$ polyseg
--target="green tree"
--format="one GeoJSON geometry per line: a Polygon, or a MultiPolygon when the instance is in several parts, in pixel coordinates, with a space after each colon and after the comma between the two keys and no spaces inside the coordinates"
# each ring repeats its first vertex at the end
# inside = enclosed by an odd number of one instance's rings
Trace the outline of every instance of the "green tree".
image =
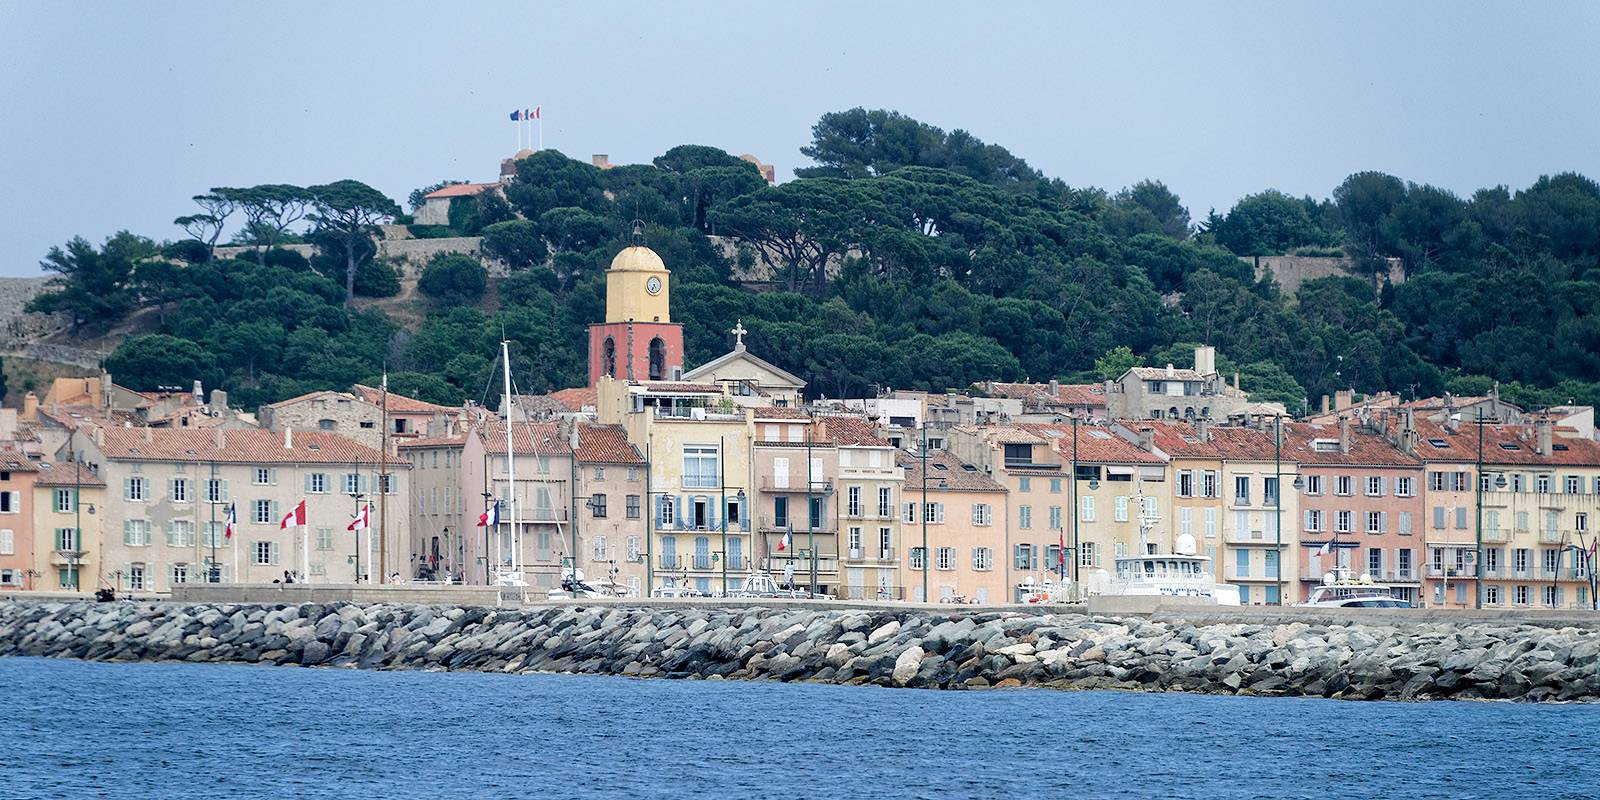
{"type": "Polygon", "coordinates": [[[137,297],[133,289],[133,271],[136,263],[158,253],[157,246],[146,238],[122,231],[107,239],[99,250],[81,237],[75,237],[64,247],[53,247],[41,263],[41,269],[57,274],[48,284],[48,289],[27,302],[25,311],[66,312],[71,314],[73,333],[79,332],[87,321],[99,326],[109,326],[119,321],[136,307],[137,297]]]}
{"type": "Polygon", "coordinates": [[[454,253],[440,253],[432,258],[423,270],[418,282],[418,290],[445,306],[475,305],[481,298],[487,286],[487,269],[479,262],[470,256],[454,253]]]}
{"type": "Polygon", "coordinates": [[[519,270],[543,263],[549,258],[549,252],[537,222],[525,220],[513,220],[490,225],[482,230],[481,248],[484,255],[503,263],[513,270],[519,270]]]}
{"type": "Polygon", "coordinates": [[[1296,247],[1331,243],[1330,237],[1314,223],[1308,210],[1309,200],[1296,200],[1274,189],[1242,198],[1211,231],[1219,243],[1240,256],[1277,255],[1296,247]]]}
{"type": "Polygon", "coordinates": [[[1159,233],[1173,239],[1187,239],[1190,234],[1190,215],[1177,196],[1159,181],[1146,180],[1136,183],[1132,188],[1125,188],[1114,197],[1113,203],[1116,207],[1124,209],[1141,209],[1149,213],[1157,224],[1159,233]]]}
{"type": "Polygon", "coordinates": [[[310,217],[321,233],[343,246],[345,257],[345,273],[346,305],[354,302],[359,248],[372,240],[371,228],[381,220],[397,215],[400,209],[391,199],[366,184],[353,180],[342,180],[333,183],[309,187],[307,191],[312,199],[314,212],[310,217]]]}
{"type": "MultiPolygon", "coordinates": [[[[389,392],[435,404],[447,406],[459,406],[466,398],[460,388],[452,384],[439,375],[416,372],[394,372],[386,375],[389,392]]],[[[376,387],[382,385],[385,375],[372,375],[360,382],[364,385],[376,387]]]]}
{"type": "Polygon", "coordinates": [[[233,200],[214,190],[208,194],[196,195],[192,199],[202,209],[200,214],[181,216],[173,221],[195,240],[205,247],[207,260],[214,256],[216,242],[225,228],[226,220],[234,211],[235,205],[233,200]]]}
{"type": "Polygon", "coordinates": [[[213,188],[212,194],[230,201],[244,216],[245,224],[241,234],[256,248],[258,264],[265,264],[265,253],[284,240],[290,227],[307,216],[314,201],[310,190],[289,184],[265,184],[246,188],[213,188]]]}
{"type": "Polygon", "coordinates": [[[106,359],[106,369],[117,378],[119,384],[138,391],[152,391],[168,387],[184,387],[199,379],[212,386],[220,380],[214,357],[194,342],[163,334],[153,334],[128,338],[106,359]]]}
{"type": "Polygon", "coordinates": [[[1094,371],[1100,380],[1114,380],[1121,377],[1129,369],[1144,364],[1143,360],[1134,354],[1131,349],[1125,345],[1120,345],[1109,350],[1094,362],[1094,371]]]}

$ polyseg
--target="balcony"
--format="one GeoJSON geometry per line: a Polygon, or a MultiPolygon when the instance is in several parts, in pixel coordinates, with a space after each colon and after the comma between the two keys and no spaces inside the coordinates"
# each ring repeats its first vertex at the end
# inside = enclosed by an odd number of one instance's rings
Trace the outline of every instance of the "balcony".
{"type": "Polygon", "coordinates": [[[699,407],[678,407],[656,406],[653,409],[653,419],[667,421],[712,421],[745,422],[745,414],[741,411],[728,412],[699,407]]]}
{"type": "MultiPolygon", "coordinates": [[[[782,556],[773,556],[760,559],[759,567],[762,571],[773,574],[782,574],[789,564],[793,563],[796,575],[809,574],[812,567],[813,561],[810,557],[797,554],[793,558],[782,556]]],[[[817,571],[819,575],[828,574],[836,575],[839,570],[839,561],[836,557],[829,555],[819,555],[815,561],[817,571]]]]}
{"type": "Polygon", "coordinates": [[[850,548],[846,551],[844,560],[853,564],[876,565],[893,564],[898,562],[897,551],[893,549],[850,548]]]}
{"type": "Polygon", "coordinates": [[[1545,543],[1553,543],[1558,544],[1563,541],[1563,531],[1557,530],[1541,530],[1539,533],[1539,541],[1545,543]]]}
{"type": "MultiPolygon", "coordinates": [[[[676,572],[680,571],[701,572],[720,572],[723,568],[722,562],[711,554],[678,554],[657,556],[656,567],[664,571],[676,572]]],[[[732,572],[747,572],[750,568],[751,560],[748,556],[738,555],[728,558],[727,571],[732,572]]]]}
{"type": "Polygon", "coordinates": [[[1006,458],[1004,461],[1004,467],[1009,470],[1032,470],[1036,471],[1045,470],[1060,471],[1063,465],[1059,463],[1042,463],[1033,461],[1030,459],[1018,459],[1006,458]]]}
{"type": "Polygon", "coordinates": [[[1471,565],[1445,567],[1440,565],[1430,565],[1427,569],[1427,577],[1439,579],[1475,579],[1477,575],[1476,567],[1471,565]]]}
{"type": "Polygon", "coordinates": [[[789,517],[786,524],[780,525],[771,514],[762,514],[760,518],[759,529],[768,532],[784,532],[792,529],[797,538],[804,534],[827,535],[833,535],[837,533],[837,522],[829,518],[821,519],[821,525],[814,527],[807,527],[808,520],[803,517],[789,517]]]}
{"type": "MultiPolygon", "coordinates": [[[[1226,540],[1229,544],[1274,546],[1278,544],[1278,538],[1276,534],[1268,531],[1257,529],[1242,531],[1235,529],[1229,529],[1226,534],[1226,540]]],[[[1285,545],[1293,545],[1293,536],[1288,536],[1285,541],[1285,545]]]]}
{"type": "MultiPolygon", "coordinates": [[[[782,493],[807,493],[807,479],[803,476],[790,476],[779,481],[775,476],[761,476],[759,486],[762,491],[782,493]]],[[[811,480],[810,494],[823,495],[829,492],[833,479],[822,477],[811,480]]]]}
{"type": "Polygon", "coordinates": [[[1510,530],[1502,528],[1483,528],[1483,540],[1486,542],[1494,542],[1505,543],[1511,540],[1510,530]]]}
{"type": "Polygon", "coordinates": [[[1281,573],[1279,569],[1262,566],[1258,567],[1254,566],[1242,569],[1236,565],[1227,565],[1224,569],[1224,576],[1226,581],[1277,582],[1281,573]]]}

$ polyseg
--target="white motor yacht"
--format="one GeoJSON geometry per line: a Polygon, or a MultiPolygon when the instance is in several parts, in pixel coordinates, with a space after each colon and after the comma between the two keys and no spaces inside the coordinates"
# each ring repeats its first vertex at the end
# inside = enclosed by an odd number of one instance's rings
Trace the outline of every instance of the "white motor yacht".
{"type": "Polygon", "coordinates": [[[1376,583],[1366,574],[1353,578],[1347,568],[1337,568],[1323,575],[1323,583],[1313,589],[1307,601],[1296,605],[1303,607],[1336,608],[1411,608],[1410,603],[1394,595],[1389,586],[1376,583]]]}

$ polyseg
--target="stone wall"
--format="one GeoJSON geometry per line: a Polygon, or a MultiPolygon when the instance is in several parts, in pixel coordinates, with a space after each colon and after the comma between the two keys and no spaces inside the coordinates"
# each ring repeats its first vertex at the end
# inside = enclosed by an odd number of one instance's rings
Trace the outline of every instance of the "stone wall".
{"type": "Polygon", "coordinates": [[[1593,700],[1600,697],[1600,640],[1593,620],[1560,626],[1517,621],[1458,623],[1430,619],[1328,617],[1290,622],[1190,620],[1180,616],[1120,617],[1066,613],[899,608],[674,606],[635,604],[502,609],[480,606],[326,603],[279,604],[92,603],[0,602],[0,655],[69,657],[93,660],[231,662],[383,669],[444,669],[501,672],[571,672],[714,679],[757,679],[938,688],[1033,686],[1373,699],[1442,699],[1593,700]]]}
{"type": "Polygon", "coordinates": [[[65,364],[81,367],[98,369],[109,353],[100,351],[63,345],[31,343],[24,350],[25,357],[36,360],[65,364]]]}
{"type": "Polygon", "coordinates": [[[62,313],[47,314],[38,312],[26,313],[22,310],[27,302],[46,289],[53,275],[25,278],[0,278],[0,349],[12,349],[28,341],[64,330],[71,324],[70,314],[62,313]]]}
{"type": "MultiPolygon", "coordinates": [[[[1351,269],[1352,259],[1341,257],[1318,257],[1287,255],[1277,256],[1240,257],[1255,266],[1257,280],[1270,274],[1286,294],[1293,295],[1306,280],[1334,276],[1355,276],[1351,269]]],[[[1405,282],[1405,275],[1400,259],[1392,258],[1388,260],[1388,272],[1379,276],[1381,280],[1397,285],[1405,282]]]]}

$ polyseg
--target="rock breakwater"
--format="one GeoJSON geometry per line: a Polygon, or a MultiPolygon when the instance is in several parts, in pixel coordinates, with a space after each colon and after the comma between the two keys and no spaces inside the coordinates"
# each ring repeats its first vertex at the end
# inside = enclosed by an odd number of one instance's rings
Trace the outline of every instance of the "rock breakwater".
{"type": "Polygon", "coordinates": [[[518,672],[552,671],[711,679],[760,679],[939,688],[1034,686],[1372,699],[1437,699],[1592,700],[1600,698],[1600,637],[1593,626],[1555,627],[1511,622],[1309,621],[1188,622],[1183,619],[905,609],[654,607],[634,606],[513,608],[343,603],[284,605],[150,603],[0,602],[0,655],[64,657],[93,660],[231,662],[380,669],[431,669],[518,672]]]}

